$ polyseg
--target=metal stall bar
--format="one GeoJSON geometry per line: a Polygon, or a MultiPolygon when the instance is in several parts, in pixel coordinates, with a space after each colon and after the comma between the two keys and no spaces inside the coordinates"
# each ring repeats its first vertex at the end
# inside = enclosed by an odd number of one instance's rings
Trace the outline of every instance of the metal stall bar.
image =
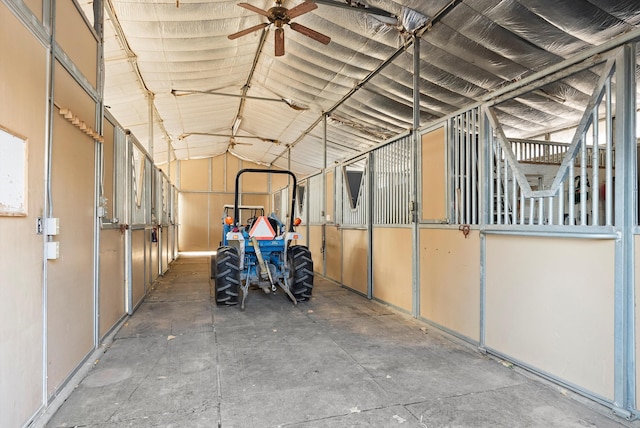
{"type": "Polygon", "coordinates": [[[488,217],[484,222],[487,224],[494,224],[494,208],[495,194],[494,183],[495,179],[493,166],[495,157],[494,153],[495,139],[491,128],[487,123],[486,127],[487,131],[487,141],[486,172],[488,176],[488,197],[485,202],[488,207],[488,217]]]}
{"type": "Polygon", "coordinates": [[[593,121],[592,125],[593,129],[592,167],[592,186],[591,190],[592,212],[592,225],[599,225],[599,145],[599,134],[598,111],[598,106],[596,106],[593,111],[593,121]]]}
{"type": "Polygon", "coordinates": [[[497,143],[494,147],[495,149],[495,164],[496,176],[495,180],[496,192],[495,202],[496,208],[496,224],[502,224],[502,203],[501,186],[502,182],[500,165],[501,155],[500,157],[501,149],[497,143]]]}
{"type": "Polygon", "coordinates": [[[575,225],[575,179],[574,160],[572,159],[568,165],[568,171],[569,175],[568,180],[568,193],[569,215],[569,225],[575,225]]]}
{"type": "Polygon", "coordinates": [[[560,225],[564,225],[564,183],[565,182],[561,183],[558,192],[558,224],[560,225]]]}
{"type": "MultiPolygon", "coordinates": [[[[503,224],[509,224],[509,200],[508,193],[509,185],[508,187],[509,170],[509,166],[507,157],[505,156],[503,168],[504,168],[503,184],[502,188],[503,190],[503,202],[504,206],[503,208],[504,220],[503,224]]],[[[515,180],[515,177],[512,178],[515,180]]]]}
{"type": "Polygon", "coordinates": [[[522,188],[520,187],[519,189],[520,197],[519,220],[518,224],[522,225],[525,224],[525,216],[524,218],[525,212],[525,208],[526,200],[524,196],[524,192],[522,188]]]}
{"type": "Polygon", "coordinates": [[[535,203],[536,199],[532,197],[527,199],[529,199],[529,220],[528,224],[531,225],[535,224],[534,223],[534,213],[535,203]]]}
{"type": "Polygon", "coordinates": [[[453,216],[455,225],[460,223],[459,204],[459,186],[458,182],[459,176],[459,164],[458,160],[459,154],[458,148],[459,142],[459,129],[458,124],[459,116],[457,115],[451,119],[452,127],[451,132],[453,135],[452,141],[453,141],[452,147],[453,179],[453,209],[454,211],[453,216]]]}
{"type": "Polygon", "coordinates": [[[538,199],[538,225],[543,225],[544,219],[544,199],[546,198],[540,197],[538,199]]]}
{"type": "Polygon", "coordinates": [[[471,145],[470,138],[471,140],[470,119],[470,111],[465,112],[465,184],[465,215],[464,224],[469,224],[471,217],[471,170],[471,164],[470,160],[471,154],[471,145]]]}
{"type": "Polygon", "coordinates": [[[478,113],[478,109],[474,107],[472,117],[472,170],[472,178],[473,188],[471,197],[472,209],[471,214],[472,212],[471,224],[478,224],[478,190],[479,186],[478,184],[479,180],[478,173],[478,158],[479,154],[478,145],[478,132],[477,127],[478,113]]]}
{"type": "Polygon", "coordinates": [[[605,176],[606,174],[605,185],[605,224],[610,227],[613,223],[612,204],[613,188],[613,182],[612,178],[613,174],[612,168],[613,162],[613,153],[612,102],[611,81],[610,79],[605,83],[606,101],[606,163],[605,176]]]}
{"type": "Polygon", "coordinates": [[[511,218],[511,223],[516,225],[517,221],[518,210],[517,195],[518,191],[517,193],[518,188],[517,181],[514,174],[512,174],[512,195],[511,218]]]}
{"type": "Polygon", "coordinates": [[[579,190],[580,194],[580,225],[587,225],[587,194],[588,196],[587,187],[587,163],[588,155],[587,157],[586,134],[586,130],[582,135],[581,139],[580,166],[580,186],[579,190]]]}

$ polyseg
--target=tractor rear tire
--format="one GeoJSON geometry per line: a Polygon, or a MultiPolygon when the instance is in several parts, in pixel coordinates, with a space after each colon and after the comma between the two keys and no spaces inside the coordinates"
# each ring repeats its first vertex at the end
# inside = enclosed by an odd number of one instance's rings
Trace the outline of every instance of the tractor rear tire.
{"type": "Polygon", "coordinates": [[[214,279],[215,281],[216,267],[216,255],[211,255],[210,258],[210,279],[214,279]]]}
{"type": "Polygon", "coordinates": [[[229,306],[238,304],[239,297],[240,275],[240,260],[236,248],[227,246],[219,247],[215,260],[216,261],[215,272],[215,296],[217,305],[225,305],[229,306]]]}
{"type": "Polygon", "coordinates": [[[289,248],[288,257],[290,265],[291,277],[290,283],[291,291],[297,301],[308,301],[311,297],[313,289],[314,272],[313,267],[313,261],[309,249],[304,246],[293,246],[289,248]]]}

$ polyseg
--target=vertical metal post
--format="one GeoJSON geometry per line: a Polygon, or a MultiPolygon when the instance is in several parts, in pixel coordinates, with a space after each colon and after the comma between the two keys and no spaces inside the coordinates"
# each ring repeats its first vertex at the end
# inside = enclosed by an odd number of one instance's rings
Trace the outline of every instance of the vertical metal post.
{"type": "MultiPolygon", "coordinates": [[[[94,171],[95,175],[94,206],[95,211],[94,222],[94,257],[93,261],[94,265],[94,294],[93,298],[94,310],[94,333],[93,331],[94,348],[99,347],[100,321],[100,249],[101,227],[102,219],[97,214],[97,208],[101,203],[101,198],[103,190],[102,182],[104,175],[104,152],[103,145],[94,139],[93,141],[95,154],[95,166],[94,171]]],[[[104,86],[105,78],[104,67],[103,24],[103,15],[104,9],[102,0],[94,0],[94,28],[98,35],[97,54],[97,86],[98,98],[95,121],[96,129],[99,134],[103,134],[104,104],[104,86]]],[[[114,217],[116,213],[111,213],[114,217]]]]}
{"type": "Polygon", "coordinates": [[[125,133],[124,151],[126,159],[125,164],[125,194],[124,198],[125,218],[125,224],[130,226],[125,231],[125,258],[126,262],[125,266],[126,288],[125,301],[126,311],[128,315],[133,315],[133,277],[132,254],[132,231],[131,227],[132,221],[133,200],[134,196],[132,190],[134,185],[132,171],[134,167],[132,163],[133,151],[132,144],[129,131],[125,133]]]}
{"type": "Polygon", "coordinates": [[[418,195],[418,172],[420,163],[419,156],[420,137],[417,131],[420,126],[420,38],[414,35],[413,72],[413,152],[413,170],[411,175],[411,179],[413,184],[412,195],[412,242],[413,246],[412,257],[413,277],[412,284],[412,315],[417,318],[420,314],[420,274],[419,257],[420,245],[419,236],[418,195]]]}
{"type": "Polygon", "coordinates": [[[372,280],[373,274],[373,253],[371,244],[373,237],[373,209],[374,205],[377,201],[374,200],[378,194],[372,189],[375,189],[375,183],[374,176],[376,173],[377,165],[374,163],[375,159],[374,152],[370,152],[368,156],[367,166],[368,170],[369,186],[370,191],[368,197],[368,204],[369,208],[367,216],[367,243],[368,241],[367,250],[367,298],[372,300],[373,296],[372,280]]]}
{"type": "MultiPolygon", "coordinates": [[[[46,161],[44,173],[45,185],[44,212],[46,217],[53,217],[52,184],[52,166],[53,134],[55,79],[55,54],[54,50],[55,42],[55,0],[43,2],[43,24],[49,31],[50,37],[47,52],[47,58],[46,106],[45,157],[46,161]]],[[[41,398],[42,404],[46,404],[48,400],[48,369],[49,365],[48,358],[48,279],[47,238],[43,236],[43,278],[43,297],[42,309],[43,313],[42,330],[42,383],[41,398]]]]}
{"type": "Polygon", "coordinates": [[[592,213],[592,225],[599,225],[599,187],[600,189],[599,180],[599,141],[598,106],[596,106],[593,111],[593,134],[592,157],[592,185],[591,189],[592,213]]]}
{"type": "Polygon", "coordinates": [[[636,88],[635,83],[635,44],[624,45],[616,59],[616,133],[615,166],[617,179],[615,183],[615,227],[619,237],[616,241],[615,252],[614,313],[614,413],[629,418],[631,410],[635,408],[636,393],[635,374],[635,313],[634,278],[634,243],[633,228],[637,214],[635,199],[637,189],[636,174],[637,155],[635,129],[636,88]]]}
{"type": "Polygon", "coordinates": [[[323,265],[321,274],[326,275],[326,259],[325,250],[326,234],[327,212],[326,214],[327,206],[327,135],[327,115],[323,113],[323,160],[322,183],[322,200],[321,211],[322,215],[321,226],[321,238],[322,242],[321,244],[323,265]]]}
{"type": "Polygon", "coordinates": [[[492,167],[493,160],[492,139],[492,131],[487,117],[483,109],[480,110],[479,133],[480,138],[478,152],[480,169],[478,174],[480,195],[479,201],[480,215],[480,307],[479,334],[479,349],[485,348],[486,308],[486,236],[483,230],[487,224],[492,224],[493,206],[493,188],[492,184],[493,180],[492,167]]]}

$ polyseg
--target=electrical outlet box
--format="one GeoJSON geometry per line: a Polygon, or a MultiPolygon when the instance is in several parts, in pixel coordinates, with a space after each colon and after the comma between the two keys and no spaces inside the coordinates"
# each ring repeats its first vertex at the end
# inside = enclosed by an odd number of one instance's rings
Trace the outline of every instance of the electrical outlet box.
{"type": "Polygon", "coordinates": [[[54,260],[59,258],[59,242],[51,241],[46,243],[46,247],[47,259],[50,260],[54,260]]]}
{"type": "Polygon", "coordinates": [[[45,230],[47,235],[57,235],[60,233],[59,226],[59,218],[46,218],[45,221],[45,230]]]}

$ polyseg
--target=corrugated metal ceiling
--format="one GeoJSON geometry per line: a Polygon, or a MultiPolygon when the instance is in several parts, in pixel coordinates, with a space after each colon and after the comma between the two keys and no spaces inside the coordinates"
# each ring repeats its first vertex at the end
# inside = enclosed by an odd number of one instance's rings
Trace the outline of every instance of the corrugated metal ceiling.
{"type": "MultiPolygon", "coordinates": [[[[291,169],[304,176],[323,167],[323,112],[332,111],[327,126],[327,160],[330,165],[412,128],[413,47],[402,49],[410,38],[409,33],[449,6],[447,13],[422,35],[420,46],[421,91],[420,118],[421,126],[473,103],[494,90],[637,27],[640,23],[640,3],[634,0],[464,0],[418,0],[318,1],[317,9],[295,18],[295,22],[331,37],[331,42],[325,46],[285,26],[285,56],[275,57],[272,27],[230,41],[227,35],[267,21],[265,17],[238,6],[237,1],[169,0],[105,0],[105,101],[115,118],[153,152],[156,163],[166,163],[168,152],[173,160],[216,156],[228,150],[241,158],[286,168],[290,154],[291,169]],[[330,2],[378,8],[399,17],[394,26],[385,18],[365,13],[361,9],[330,6],[330,2]],[[401,48],[399,56],[361,87],[361,82],[401,48]],[[153,108],[154,130],[149,130],[150,100],[153,108]],[[359,88],[347,100],[335,106],[355,88],[359,88]],[[235,122],[239,122],[234,139],[230,138],[235,122]]],[[[557,93],[529,94],[502,106],[507,127],[514,136],[525,136],[550,124],[557,128],[575,122],[597,69],[550,87],[557,93]],[[516,120],[522,109],[539,115],[537,123],[516,120]]],[[[272,0],[245,0],[264,11],[273,6],[272,0]]],[[[283,6],[291,9],[301,0],[284,0],[283,6]]],[[[92,4],[83,0],[80,5],[89,12],[92,4]]]]}

